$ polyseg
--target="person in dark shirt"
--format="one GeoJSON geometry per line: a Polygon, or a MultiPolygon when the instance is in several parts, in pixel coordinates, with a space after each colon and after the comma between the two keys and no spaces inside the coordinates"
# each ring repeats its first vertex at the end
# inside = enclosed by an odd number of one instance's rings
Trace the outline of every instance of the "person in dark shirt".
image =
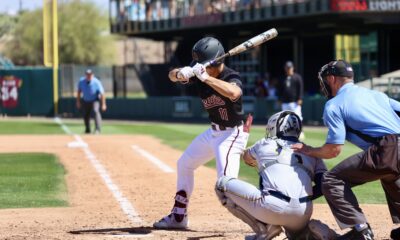
{"type": "Polygon", "coordinates": [[[174,69],[169,72],[169,77],[172,82],[195,84],[204,107],[208,114],[212,126],[195,138],[182,155],[177,163],[177,190],[174,205],[170,214],[155,222],[153,226],[159,229],[186,229],[188,225],[187,209],[190,197],[194,187],[194,170],[214,158],[216,159],[217,177],[228,176],[238,178],[241,154],[246,146],[248,138],[248,133],[246,130],[249,125],[243,123],[244,118],[242,102],[242,83],[239,73],[226,66],[223,60],[219,61],[213,61],[207,68],[204,64],[224,54],[224,49],[221,43],[216,39],[211,37],[207,37],[200,40],[193,46],[192,53],[193,62],[189,66],[174,69]]]}
{"type": "MultiPolygon", "coordinates": [[[[302,112],[301,107],[303,102],[302,97],[303,99],[303,79],[299,74],[294,71],[294,67],[293,62],[287,61],[284,66],[285,74],[284,78],[279,82],[277,94],[278,96],[278,100],[281,106],[282,112],[287,110],[295,112],[302,120],[302,112]]],[[[302,132],[299,139],[302,140],[305,138],[304,133],[302,132]]]]}

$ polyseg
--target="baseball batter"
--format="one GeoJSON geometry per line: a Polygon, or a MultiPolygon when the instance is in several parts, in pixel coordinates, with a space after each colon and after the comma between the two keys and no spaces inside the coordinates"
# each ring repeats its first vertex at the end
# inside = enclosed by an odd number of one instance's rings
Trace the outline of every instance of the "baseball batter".
{"type": "Polygon", "coordinates": [[[327,169],[322,160],[318,158],[308,157],[301,154],[295,154],[291,148],[292,144],[297,143],[301,130],[301,121],[299,116],[291,111],[283,111],[275,114],[268,120],[267,129],[268,135],[257,142],[251,147],[245,151],[243,157],[246,163],[257,168],[260,176],[260,188],[230,176],[224,176],[219,179],[216,185],[216,191],[222,203],[231,213],[245,222],[256,232],[256,239],[271,239],[280,234],[284,227],[288,239],[334,239],[335,233],[318,221],[313,220],[307,229],[312,212],[312,200],[322,195],[320,186],[320,182],[323,174],[327,169]],[[313,187],[313,180],[316,185],[313,187]]]}
{"type": "Polygon", "coordinates": [[[184,229],[188,227],[187,209],[194,184],[194,173],[195,169],[214,158],[216,159],[216,165],[218,177],[226,176],[237,177],[239,172],[240,155],[245,148],[248,138],[248,133],[243,130],[242,85],[239,73],[229,68],[224,64],[223,60],[215,62],[206,68],[203,64],[220,56],[225,53],[223,46],[217,39],[210,37],[205,37],[197,42],[193,47],[192,52],[193,61],[191,66],[175,69],[169,72],[169,77],[172,82],[188,83],[195,84],[197,88],[204,107],[208,113],[211,124],[210,128],[195,138],[177,162],[177,191],[174,205],[170,214],[163,218],[159,221],[154,223],[154,228],[169,229],[184,229]]]}

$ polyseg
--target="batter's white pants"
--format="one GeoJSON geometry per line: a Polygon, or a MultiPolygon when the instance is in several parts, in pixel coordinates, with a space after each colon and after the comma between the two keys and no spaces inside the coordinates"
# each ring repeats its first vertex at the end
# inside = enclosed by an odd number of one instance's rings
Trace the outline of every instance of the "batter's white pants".
{"type": "Polygon", "coordinates": [[[297,104],[297,102],[291,102],[289,103],[282,103],[282,107],[281,105],[283,111],[288,110],[295,112],[300,118],[302,120],[303,120],[302,116],[302,112],[301,105],[297,104]]]}
{"type": "Polygon", "coordinates": [[[217,178],[224,176],[238,177],[240,165],[240,156],[246,146],[249,134],[243,131],[243,125],[222,131],[208,129],[194,139],[177,162],[177,191],[184,190],[187,194],[188,199],[191,195],[194,187],[194,172],[198,167],[215,158],[216,160],[217,178]]]}
{"type": "Polygon", "coordinates": [[[225,196],[234,202],[234,203],[242,208],[251,215],[258,220],[268,224],[281,226],[290,231],[298,231],[306,227],[312,214],[313,208],[311,201],[303,203],[299,203],[298,199],[293,199],[289,202],[264,193],[254,186],[238,179],[231,179],[226,184],[225,196]]]}

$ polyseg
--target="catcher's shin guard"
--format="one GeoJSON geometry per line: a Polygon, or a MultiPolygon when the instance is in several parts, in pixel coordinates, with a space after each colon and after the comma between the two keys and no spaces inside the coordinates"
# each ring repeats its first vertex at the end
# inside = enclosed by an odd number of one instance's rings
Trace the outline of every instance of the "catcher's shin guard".
{"type": "Polygon", "coordinates": [[[268,240],[272,239],[277,236],[282,232],[282,228],[280,226],[272,225],[267,224],[260,221],[259,221],[244,210],[244,209],[237,205],[232,201],[228,198],[225,205],[224,205],[228,210],[230,212],[235,216],[240,219],[251,227],[256,234],[255,239],[259,239],[268,240]]]}
{"type": "Polygon", "coordinates": [[[229,212],[230,212],[235,216],[240,219],[244,222],[249,225],[256,234],[253,238],[259,240],[263,239],[264,240],[268,240],[272,239],[277,236],[282,232],[282,228],[280,226],[270,225],[259,221],[242,208],[234,203],[232,200],[225,196],[226,187],[226,183],[233,178],[224,176],[217,180],[217,182],[215,190],[218,197],[223,206],[227,208],[229,212]]]}

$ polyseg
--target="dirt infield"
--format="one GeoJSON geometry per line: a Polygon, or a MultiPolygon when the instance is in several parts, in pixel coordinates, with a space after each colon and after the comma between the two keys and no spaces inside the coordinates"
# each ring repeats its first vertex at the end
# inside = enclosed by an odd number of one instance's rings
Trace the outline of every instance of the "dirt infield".
{"type": "MultiPolygon", "coordinates": [[[[153,223],[171,210],[175,189],[176,173],[166,173],[132,149],[132,145],[137,145],[146,151],[151,153],[169,166],[175,169],[175,163],[181,153],[165,145],[161,144],[159,140],[145,136],[112,135],[82,136],[91,151],[107,171],[114,184],[118,187],[123,196],[131,203],[142,221],[135,223],[129,220],[107,186],[81,148],[69,148],[67,144],[75,140],[70,135],[56,136],[19,136],[0,136],[0,152],[46,152],[56,154],[67,171],[66,179],[69,197],[70,207],[29,209],[12,209],[0,210],[0,239],[106,239],[121,238],[136,239],[140,238],[151,239],[244,239],[244,236],[251,234],[250,228],[227,212],[219,203],[213,191],[216,175],[214,170],[204,167],[199,168],[196,172],[195,187],[189,210],[191,229],[187,231],[165,231],[155,230],[151,227],[153,223]]],[[[363,205],[364,209],[378,239],[388,239],[388,234],[392,227],[387,205],[363,205]]],[[[321,219],[336,230],[338,229],[327,205],[315,205],[313,218],[321,219]]]]}

